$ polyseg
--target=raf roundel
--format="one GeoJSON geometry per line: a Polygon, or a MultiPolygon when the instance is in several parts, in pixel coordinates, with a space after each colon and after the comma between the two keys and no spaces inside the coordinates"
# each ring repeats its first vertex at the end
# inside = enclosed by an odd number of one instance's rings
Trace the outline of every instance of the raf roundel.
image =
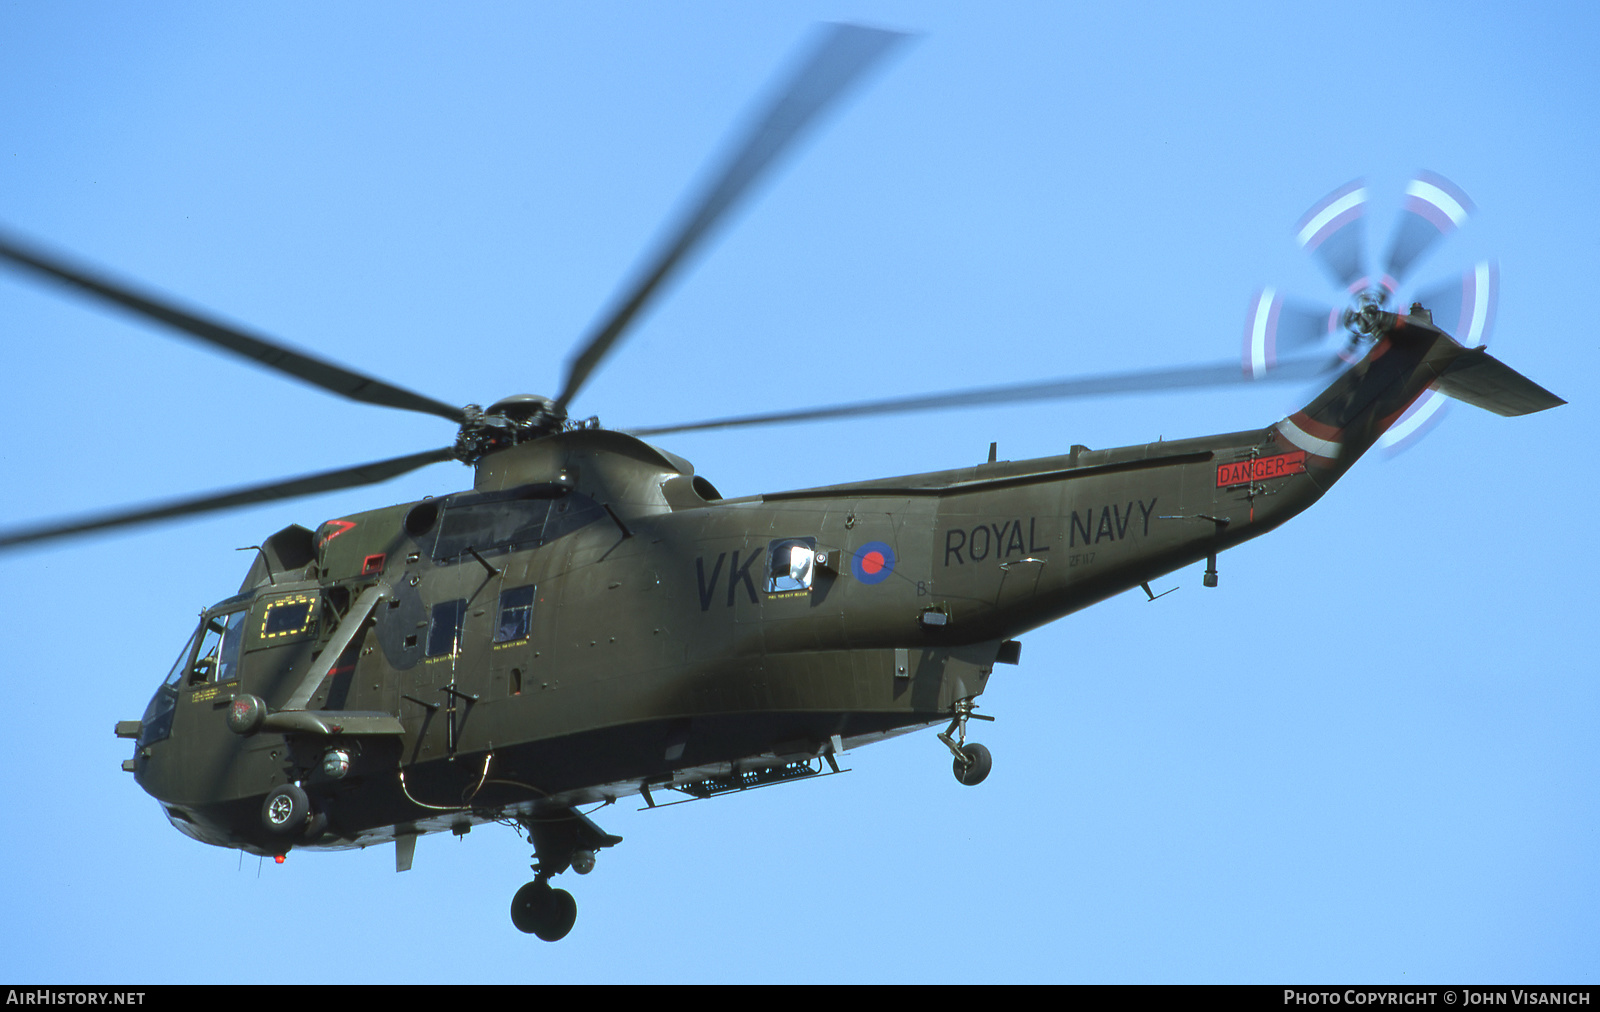
{"type": "Polygon", "coordinates": [[[863,584],[873,585],[883,582],[893,571],[896,558],[893,549],[884,542],[874,541],[863,545],[855,551],[852,560],[852,566],[855,577],[863,584]]]}

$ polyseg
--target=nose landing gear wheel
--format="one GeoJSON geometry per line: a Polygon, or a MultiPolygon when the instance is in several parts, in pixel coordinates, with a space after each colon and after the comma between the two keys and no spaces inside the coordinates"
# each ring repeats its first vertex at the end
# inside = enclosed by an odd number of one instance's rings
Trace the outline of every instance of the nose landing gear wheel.
{"type": "Polygon", "coordinates": [[[992,767],[992,760],[989,750],[981,744],[971,743],[961,747],[953,763],[953,773],[958,782],[967,786],[974,786],[982,782],[988,775],[992,767]]]}
{"type": "Polygon", "coordinates": [[[554,942],[566,936],[574,925],[577,913],[575,899],[565,890],[551,888],[546,880],[541,878],[528,883],[518,890],[511,904],[511,917],[515,926],[522,932],[533,934],[546,942],[554,942]]]}

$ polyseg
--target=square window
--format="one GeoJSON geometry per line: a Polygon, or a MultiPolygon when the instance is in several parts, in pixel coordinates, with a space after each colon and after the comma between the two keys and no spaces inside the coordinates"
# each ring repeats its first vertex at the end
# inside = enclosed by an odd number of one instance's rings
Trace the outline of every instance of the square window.
{"type": "Polygon", "coordinates": [[[438,603],[433,607],[429,632],[425,655],[430,658],[453,655],[457,652],[467,602],[463,599],[438,603]]]}
{"type": "Polygon", "coordinates": [[[808,590],[813,583],[815,572],[816,538],[791,538],[770,542],[766,586],[766,592],[770,595],[808,590]]]}
{"type": "Polygon", "coordinates": [[[260,635],[263,640],[287,641],[308,632],[311,628],[314,620],[315,598],[305,595],[297,595],[269,602],[263,609],[260,635]]]}
{"type": "Polygon", "coordinates": [[[536,587],[530,585],[505,591],[501,594],[499,616],[494,639],[497,644],[526,639],[531,632],[531,615],[536,587]]]}

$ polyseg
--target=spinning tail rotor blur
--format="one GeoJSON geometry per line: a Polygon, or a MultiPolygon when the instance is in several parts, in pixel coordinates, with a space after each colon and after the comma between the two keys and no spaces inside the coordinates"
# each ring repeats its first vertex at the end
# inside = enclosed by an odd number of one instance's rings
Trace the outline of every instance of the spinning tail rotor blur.
{"type": "MultiPolygon", "coordinates": [[[[1242,368],[1252,380],[1268,379],[1298,358],[1313,352],[1325,355],[1330,347],[1346,362],[1356,362],[1371,347],[1373,334],[1368,322],[1376,310],[1404,311],[1408,305],[1419,304],[1430,312],[1434,323],[1468,347],[1485,345],[1492,329],[1498,290],[1498,268],[1491,260],[1480,261],[1451,279],[1409,293],[1405,290],[1415,268],[1438,244],[1458,230],[1476,208],[1466,194],[1451,181],[1435,173],[1421,170],[1406,183],[1401,213],[1378,270],[1369,269],[1365,228],[1370,192],[1363,179],[1349,182],[1317,201],[1295,225],[1296,244],[1310,254],[1342,293],[1342,304],[1292,300],[1273,287],[1263,287],[1252,297],[1243,334],[1242,368]]],[[[1408,446],[1440,420],[1449,398],[1436,390],[1429,390],[1402,415],[1379,442],[1379,448],[1392,454],[1408,446]]]]}

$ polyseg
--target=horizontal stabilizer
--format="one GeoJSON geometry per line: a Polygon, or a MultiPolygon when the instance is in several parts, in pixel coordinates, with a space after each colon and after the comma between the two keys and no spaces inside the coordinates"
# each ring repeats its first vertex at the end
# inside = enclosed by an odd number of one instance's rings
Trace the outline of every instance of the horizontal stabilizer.
{"type": "Polygon", "coordinates": [[[1453,398],[1504,416],[1518,416],[1543,410],[1568,403],[1496,359],[1479,347],[1468,350],[1449,364],[1433,387],[1453,398]]]}

